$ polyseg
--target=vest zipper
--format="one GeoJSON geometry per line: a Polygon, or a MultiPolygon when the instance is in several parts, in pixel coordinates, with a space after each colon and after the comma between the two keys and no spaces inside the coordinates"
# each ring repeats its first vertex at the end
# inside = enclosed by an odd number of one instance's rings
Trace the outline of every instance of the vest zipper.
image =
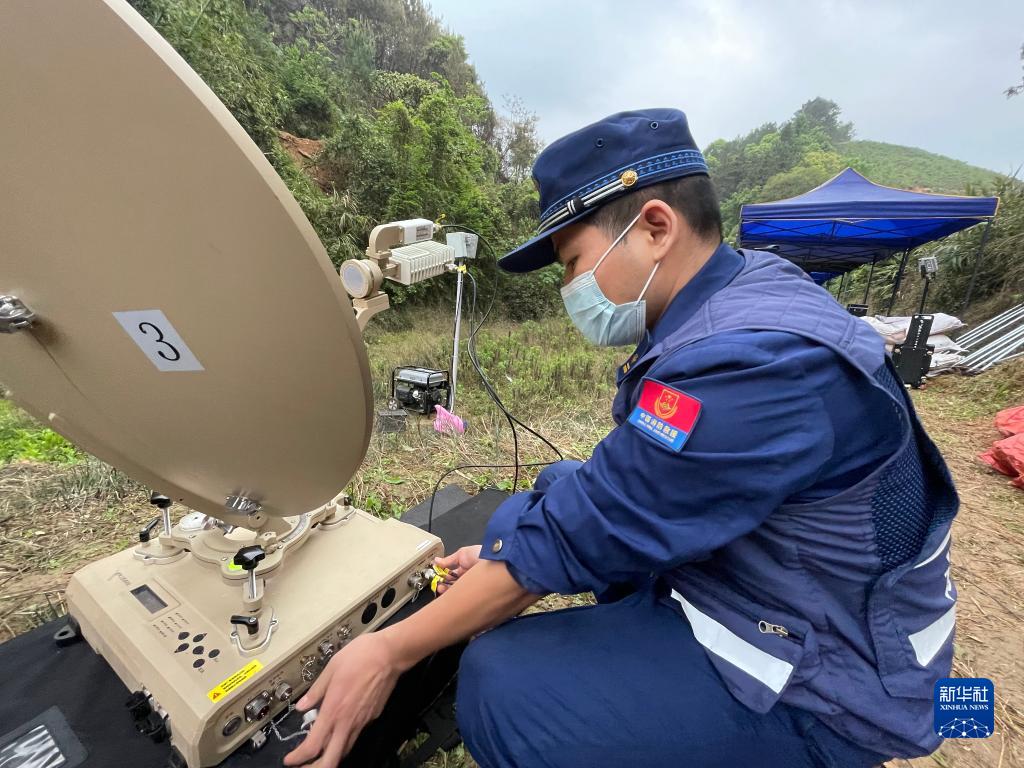
{"type": "Polygon", "coordinates": [[[756,615],[750,610],[746,609],[727,597],[719,595],[713,599],[731,608],[735,611],[745,616],[750,620],[756,621],[758,629],[762,634],[773,634],[785,638],[790,638],[801,643],[805,638],[804,632],[792,631],[782,625],[773,623],[766,620],[757,620],[756,615]]]}
{"type": "Polygon", "coordinates": [[[784,626],[771,623],[761,619],[758,623],[758,628],[761,633],[766,634],[774,634],[783,637],[789,637],[790,633],[784,626]]]}

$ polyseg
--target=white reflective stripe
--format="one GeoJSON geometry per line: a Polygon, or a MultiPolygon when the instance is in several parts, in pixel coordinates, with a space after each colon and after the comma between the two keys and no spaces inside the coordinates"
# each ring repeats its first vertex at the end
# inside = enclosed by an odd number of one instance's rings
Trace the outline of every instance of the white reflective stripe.
{"type": "Polygon", "coordinates": [[[928,558],[914,566],[914,569],[922,567],[937,558],[945,549],[951,538],[951,529],[949,530],[939,546],[928,558]]]}
{"type": "Polygon", "coordinates": [[[719,622],[699,611],[678,592],[672,589],[671,595],[681,606],[693,630],[696,640],[710,652],[723,659],[764,684],[777,695],[782,691],[793,672],[793,665],[769,654],[741,638],[719,622]]]}
{"type": "Polygon", "coordinates": [[[955,604],[940,618],[920,631],[909,635],[909,640],[914,649],[917,660],[922,667],[926,667],[934,658],[945,643],[955,625],[955,604]]]}

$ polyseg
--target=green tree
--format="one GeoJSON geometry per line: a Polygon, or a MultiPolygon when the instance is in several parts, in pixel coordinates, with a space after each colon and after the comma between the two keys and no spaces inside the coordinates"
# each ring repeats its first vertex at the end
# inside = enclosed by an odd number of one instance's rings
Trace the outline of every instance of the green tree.
{"type": "MultiPolygon", "coordinates": [[[[134,4],[202,76],[268,156],[313,225],[335,263],[362,254],[371,227],[376,223],[412,216],[439,217],[480,230],[498,253],[527,238],[536,220],[536,192],[525,178],[537,151],[536,118],[518,101],[499,120],[468,59],[463,38],[443,28],[422,0],[133,0],[134,4]],[[316,182],[282,149],[277,136],[281,130],[323,140],[323,149],[316,158],[316,182]]],[[[546,311],[554,307],[549,274],[519,281],[517,317],[546,311]]],[[[395,290],[395,303],[425,300],[434,287],[395,290]]],[[[493,261],[481,258],[477,267],[485,272],[486,284],[498,284],[493,261]]]]}
{"type": "MultiPolygon", "coordinates": [[[[1023,76],[1021,82],[1008,88],[1004,93],[1009,97],[1015,96],[1024,93],[1024,78],[1023,76]]],[[[1023,63],[1024,61],[1024,45],[1021,46],[1020,57],[1023,63]]]]}
{"type": "Polygon", "coordinates": [[[132,4],[189,63],[224,103],[257,144],[266,151],[276,143],[276,130],[288,108],[288,96],[277,65],[278,51],[266,29],[262,18],[248,13],[241,0],[132,0],[132,4]]]}
{"type": "Polygon", "coordinates": [[[537,133],[537,115],[526,108],[521,99],[517,97],[505,97],[505,114],[498,118],[497,125],[496,144],[502,172],[505,179],[520,182],[530,174],[533,162],[540,150],[541,143],[537,133]]]}

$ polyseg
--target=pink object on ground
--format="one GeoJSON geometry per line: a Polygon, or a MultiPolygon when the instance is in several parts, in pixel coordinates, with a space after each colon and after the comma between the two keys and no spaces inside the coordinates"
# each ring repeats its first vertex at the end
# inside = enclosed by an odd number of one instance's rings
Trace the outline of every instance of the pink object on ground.
{"type": "Polygon", "coordinates": [[[1012,484],[1024,490],[1024,405],[1000,411],[995,418],[995,424],[1000,433],[1009,436],[995,442],[989,450],[979,455],[980,459],[994,469],[1012,478],[1012,484]]]}
{"type": "Polygon", "coordinates": [[[434,421],[434,429],[439,432],[446,433],[463,434],[465,431],[465,424],[463,420],[440,405],[435,406],[436,413],[436,417],[434,421]]]}

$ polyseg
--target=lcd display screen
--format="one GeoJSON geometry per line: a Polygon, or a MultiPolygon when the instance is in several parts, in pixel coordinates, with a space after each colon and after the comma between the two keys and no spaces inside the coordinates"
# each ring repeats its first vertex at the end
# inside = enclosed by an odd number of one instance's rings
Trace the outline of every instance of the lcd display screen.
{"type": "Polygon", "coordinates": [[[140,586],[130,591],[150,613],[155,613],[160,611],[168,606],[152,589],[145,585],[140,586]]]}

